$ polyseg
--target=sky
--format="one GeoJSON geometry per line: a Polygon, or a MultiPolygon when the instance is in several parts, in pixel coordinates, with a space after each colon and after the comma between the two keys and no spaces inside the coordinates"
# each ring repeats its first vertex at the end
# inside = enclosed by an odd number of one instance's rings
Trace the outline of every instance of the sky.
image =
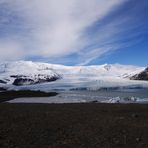
{"type": "Polygon", "coordinates": [[[44,62],[68,65],[94,65],[107,63],[112,64],[117,63],[144,66],[148,66],[148,0],[41,0],[0,0],[0,61],[6,61],[27,60],[44,62]]]}

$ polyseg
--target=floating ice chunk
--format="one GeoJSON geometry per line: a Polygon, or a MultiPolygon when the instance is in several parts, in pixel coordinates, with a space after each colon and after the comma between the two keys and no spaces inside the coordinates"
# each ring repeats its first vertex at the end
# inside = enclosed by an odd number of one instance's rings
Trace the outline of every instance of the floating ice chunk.
{"type": "Polygon", "coordinates": [[[120,103],[121,99],[120,97],[117,97],[110,99],[107,101],[105,102],[108,103],[120,103]]]}
{"type": "Polygon", "coordinates": [[[108,100],[102,101],[102,103],[139,103],[142,102],[140,103],[144,102],[143,103],[147,102],[147,100],[138,98],[131,96],[133,97],[120,98],[122,97],[115,97],[108,100]]]}

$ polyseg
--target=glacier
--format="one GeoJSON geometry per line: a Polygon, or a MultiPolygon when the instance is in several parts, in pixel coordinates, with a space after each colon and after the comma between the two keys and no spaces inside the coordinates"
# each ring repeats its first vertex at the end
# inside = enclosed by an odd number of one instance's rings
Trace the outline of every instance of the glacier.
{"type": "MultiPolygon", "coordinates": [[[[85,66],[67,66],[55,64],[51,64],[38,62],[26,61],[18,61],[14,62],[0,62],[0,88],[4,88],[8,90],[37,90],[49,92],[51,91],[55,91],[59,93],[59,96],[55,96],[62,102],[86,102],[95,100],[99,100],[99,102],[106,100],[114,99],[117,100],[118,94],[115,94],[115,96],[111,96],[110,97],[111,93],[106,97],[100,96],[99,95],[102,91],[105,95],[108,92],[123,92],[128,94],[127,91],[146,89],[145,93],[147,92],[148,86],[148,81],[130,80],[130,77],[135,75],[139,73],[145,69],[145,67],[134,66],[132,65],[108,64],[99,65],[85,66]],[[30,81],[21,81],[20,85],[14,85],[16,78],[20,78],[24,80],[32,80],[30,81]],[[99,99],[102,97],[104,100],[99,99]],[[88,94],[92,94],[91,96],[88,94]]],[[[59,101],[55,101],[56,99],[51,97],[51,98],[46,100],[49,100],[44,102],[53,102],[50,100],[54,100],[53,103],[59,101]]],[[[147,94],[146,95],[142,95],[140,99],[148,98],[147,94]]],[[[110,102],[123,102],[123,96],[120,101],[107,101],[110,102]]],[[[132,97],[140,97],[139,95],[135,96],[133,91],[133,96],[130,95],[130,99],[132,97]]],[[[127,97],[129,96],[124,96],[127,97]]],[[[39,99],[42,100],[44,99],[39,99]]]]}

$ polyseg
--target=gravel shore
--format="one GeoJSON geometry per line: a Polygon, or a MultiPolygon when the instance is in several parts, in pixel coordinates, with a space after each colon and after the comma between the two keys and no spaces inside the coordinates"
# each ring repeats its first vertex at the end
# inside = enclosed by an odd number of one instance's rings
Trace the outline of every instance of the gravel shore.
{"type": "Polygon", "coordinates": [[[101,104],[97,103],[71,104],[18,104],[0,103],[0,148],[148,148],[148,105],[140,104],[101,104]]]}

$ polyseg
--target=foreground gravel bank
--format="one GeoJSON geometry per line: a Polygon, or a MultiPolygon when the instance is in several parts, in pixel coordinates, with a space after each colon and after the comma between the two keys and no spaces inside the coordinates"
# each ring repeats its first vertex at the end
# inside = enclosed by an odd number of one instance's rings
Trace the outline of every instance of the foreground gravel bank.
{"type": "Polygon", "coordinates": [[[50,148],[148,148],[148,105],[132,104],[94,104],[96,103],[86,104],[14,104],[0,103],[0,148],[41,148],[47,147],[50,148]]]}

